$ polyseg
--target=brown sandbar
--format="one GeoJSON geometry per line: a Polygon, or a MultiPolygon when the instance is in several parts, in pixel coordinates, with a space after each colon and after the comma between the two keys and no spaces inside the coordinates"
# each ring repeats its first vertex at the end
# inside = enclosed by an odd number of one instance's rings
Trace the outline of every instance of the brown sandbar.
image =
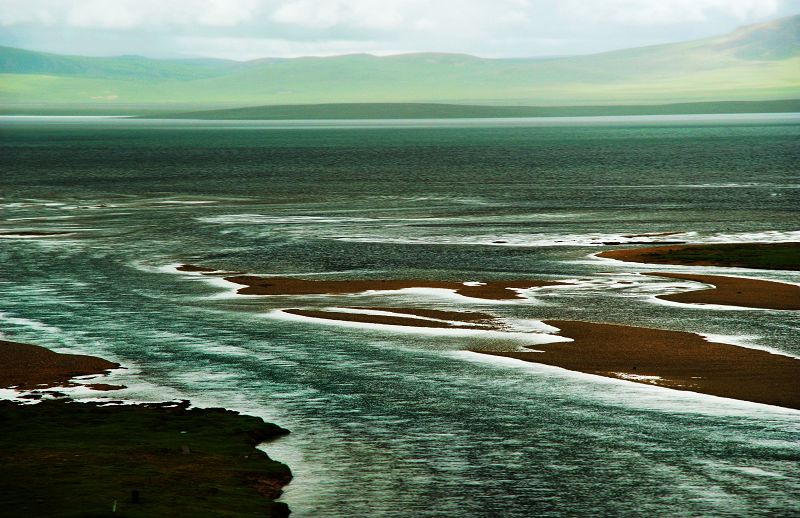
{"type": "Polygon", "coordinates": [[[463,322],[463,324],[401,316],[383,315],[324,310],[285,309],[285,313],[313,318],[340,321],[423,328],[456,329],[471,329],[492,330],[499,329],[499,325],[491,321],[492,317],[488,315],[482,315],[479,323],[474,320],[467,320],[475,316],[468,316],[464,319],[454,318],[465,315],[458,312],[441,312],[433,310],[417,310],[394,308],[360,308],[404,314],[444,319],[457,322],[463,322]],[[440,316],[430,316],[432,313],[440,316]]]}
{"type": "Polygon", "coordinates": [[[661,232],[647,233],[627,235],[623,235],[622,237],[629,238],[652,237],[663,237],[684,234],[684,232],[680,231],[672,231],[668,232],[661,232]]]}
{"type": "Polygon", "coordinates": [[[537,352],[478,352],[560,367],[575,371],[636,382],[789,408],[800,409],[800,359],[729,344],[706,341],[702,336],[692,333],[621,325],[559,320],[549,320],[544,322],[560,329],[559,335],[573,338],[574,342],[563,342],[532,346],[537,352]],[[635,376],[657,376],[657,379],[639,378],[635,376]]]}
{"type": "Polygon", "coordinates": [[[119,368],[121,365],[94,356],[57,353],[43,347],[0,340],[0,387],[5,388],[16,387],[22,390],[29,390],[39,388],[65,386],[76,386],[69,379],[78,376],[97,374],[103,374],[112,369],[119,368]]]}
{"type": "Polygon", "coordinates": [[[556,281],[534,280],[490,281],[478,286],[467,286],[460,282],[425,280],[370,280],[366,279],[354,280],[310,280],[291,277],[262,277],[245,275],[241,276],[225,277],[227,281],[247,286],[238,290],[237,293],[248,295],[296,295],[353,294],[376,290],[391,291],[412,288],[437,288],[453,290],[457,293],[466,297],[497,300],[525,298],[510,288],[523,289],[563,285],[568,284],[556,281]]]}
{"type": "Polygon", "coordinates": [[[175,269],[179,271],[186,272],[213,272],[217,271],[215,269],[196,265],[190,264],[183,264],[175,269]]]}
{"type": "Polygon", "coordinates": [[[468,323],[488,323],[496,319],[495,317],[487,313],[468,311],[449,311],[421,308],[376,307],[364,307],[354,306],[347,309],[362,310],[380,311],[404,314],[420,317],[433,318],[442,320],[457,321],[468,323]]]}
{"type": "Polygon", "coordinates": [[[656,296],[660,299],[687,304],[711,304],[782,310],[800,310],[800,286],[772,281],[724,276],[660,272],[648,272],[643,275],[648,275],[694,281],[714,285],[710,288],[672,294],[656,296]]]}

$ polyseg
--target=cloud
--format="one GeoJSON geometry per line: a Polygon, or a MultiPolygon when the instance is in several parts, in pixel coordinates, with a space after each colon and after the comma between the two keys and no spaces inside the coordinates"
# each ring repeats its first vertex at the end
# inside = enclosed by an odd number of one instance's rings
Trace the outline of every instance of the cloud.
{"type": "Polygon", "coordinates": [[[330,0],[326,1],[312,0],[294,0],[285,3],[273,13],[272,19],[280,23],[295,25],[313,28],[328,28],[340,25],[347,25],[375,29],[396,29],[402,27],[414,14],[416,2],[402,1],[394,1],[378,2],[366,0],[330,0]]]}
{"type": "Polygon", "coordinates": [[[48,51],[93,55],[113,53],[143,53],[151,55],[202,54],[242,59],[260,56],[280,56],[350,52],[378,53],[416,51],[460,52],[486,56],[519,57],[576,54],[699,38],[724,33],[740,25],[800,12],[798,0],[436,0],[213,0],[0,0],[0,43],[48,51]],[[197,45],[197,49],[188,48],[187,40],[197,45]]]}
{"type": "Polygon", "coordinates": [[[17,0],[0,0],[0,25],[6,26],[26,24],[52,26],[62,25],[74,27],[106,29],[126,29],[175,25],[207,27],[232,27],[252,19],[263,4],[258,0],[82,0],[75,1],[65,0],[30,0],[22,2],[17,0]]]}
{"type": "Polygon", "coordinates": [[[710,18],[721,15],[735,18],[743,22],[774,15],[779,9],[782,0],[563,0],[560,9],[563,15],[585,17],[600,21],[607,21],[625,24],[648,25],[659,25],[706,21],[710,18]]]}

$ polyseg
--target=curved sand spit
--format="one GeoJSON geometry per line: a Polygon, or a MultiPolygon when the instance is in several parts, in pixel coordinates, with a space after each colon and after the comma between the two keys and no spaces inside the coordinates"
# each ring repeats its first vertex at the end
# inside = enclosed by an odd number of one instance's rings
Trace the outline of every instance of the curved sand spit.
{"type": "Polygon", "coordinates": [[[736,277],[662,272],[649,272],[643,274],[654,276],[693,281],[712,285],[715,287],[685,292],[658,296],[659,299],[688,304],[713,304],[767,309],[786,310],[800,310],[800,286],[772,281],[736,277]]]}
{"type": "Polygon", "coordinates": [[[561,342],[534,346],[537,352],[512,352],[484,353],[561,367],[570,370],[631,381],[796,409],[800,409],[800,359],[759,350],[722,343],[706,341],[702,336],[692,333],[620,325],[560,320],[546,320],[546,324],[559,328],[561,336],[572,338],[574,342],[561,342]]]}

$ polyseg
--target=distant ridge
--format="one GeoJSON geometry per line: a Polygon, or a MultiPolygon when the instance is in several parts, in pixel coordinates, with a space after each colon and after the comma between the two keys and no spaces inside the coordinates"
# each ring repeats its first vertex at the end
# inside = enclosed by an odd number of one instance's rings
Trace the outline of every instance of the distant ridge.
{"type": "Polygon", "coordinates": [[[433,119],[456,118],[512,118],[535,117],[603,116],[738,113],[773,113],[800,112],[800,99],[767,101],[737,101],[682,103],[655,105],[556,106],[551,107],[531,106],[496,106],[429,103],[344,103],[293,105],[275,105],[229,109],[196,111],[157,115],[152,118],[175,119],[229,120],[307,120],[360,119],[433,119]]]}
{"type": "Polygon", "coordinates": [[[800,15],[741,28],[725,35],[701,40],[621,50],[591,55],[537,59],[488,59],[459,54],[423,53],[383,56],[360,54],[327,57],[267,58],[244,62],[207,59],[175,60],[125,56],[104,58],[56,55],[0,46],[0,108],[4,111],[47,110],[87,110],[126,106],[126,114],[144,113],[146,109],[176,112],[192,105],[195,109],[243,106],[361,103],[405,103],[542,106],[663,104],[708,101],[736,101],[800,99],[800,15]]]}

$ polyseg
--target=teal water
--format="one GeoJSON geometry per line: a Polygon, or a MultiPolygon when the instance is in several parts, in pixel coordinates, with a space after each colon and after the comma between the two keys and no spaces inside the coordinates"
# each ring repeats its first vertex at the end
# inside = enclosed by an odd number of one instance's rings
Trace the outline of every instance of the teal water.
{"type": "MultiPolygon", "coordinates": [[[[266,446],[268,453],[290,465],[296,476],[283,497],[297,516],[549,516],[572,515],[768,516],[800,514],[800,412],[617,381],[465,352],[469,349],[510,350],[535,340],[538,319],[561,318],[650,326],[724,336],[736,343],[800,356],[800,316],[790,312],[689,307],[659,302],[652,296],[695,284],[637,275],[644,267],[592,258],[604,241],[659,240],[623,236],[659,232],[683,232],[671,238],[696,242],[800,240],[800,115],[779,116],[619,118],[613,120],[269,123],[36,118],[0,120],[0,233],[0,275],[0,332],[10,339],[103,356],[131,368],[114,376],[132,388],[110,396],[157,400],[184,396],[199,405],[225,406],[258,415],[292,429],[290,437],[266,446]],[[328,278],[420,278],[474,280],[530,277],[576,281],[574,286],[533,293],[526,301],[498,303],[468,299],[439,290],[345,296],[247,297],[233,295],[233,285],[173,268],[184,261],[232,271],[328,278]],[[284,318],[274,310],[359,305],[479,310],[501,316],[516,333],[436,333],[371,326],[340,326],[284,318]],[[13,232],[59,231],[72,233],[31,239],[13,232]]],[[[719,268],[718,272],[800,283],[800,274],[719,268]]]]}

